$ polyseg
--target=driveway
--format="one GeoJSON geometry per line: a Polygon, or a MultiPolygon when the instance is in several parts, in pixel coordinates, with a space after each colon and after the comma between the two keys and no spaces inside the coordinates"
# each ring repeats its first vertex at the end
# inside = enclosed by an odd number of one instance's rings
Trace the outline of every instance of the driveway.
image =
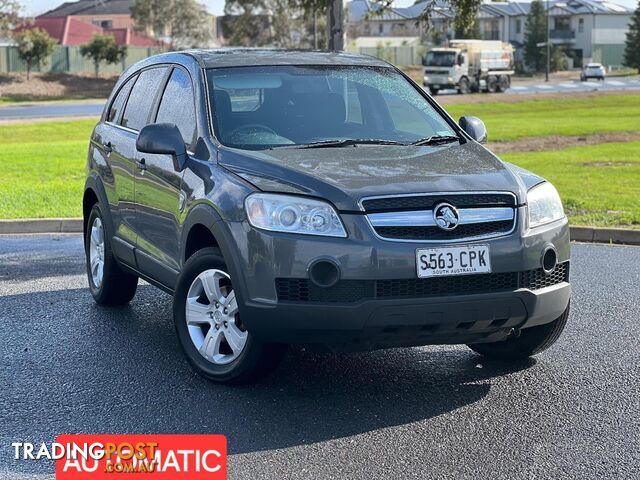
{"type": "Polygon", "coordinates": [[[279,370],[259,384],[239,387],[213,385],[192,372],[178,347],[171,319],[171,297],[143,283],[130,306],[117,309],[96,307],[87,291],[80,236],[0,236],[0,478],[50,478],[54,470],[52,463],[15,461],[9,446],[13,441],[50,442],[61,432],[224,433],[229,441],[229,479],[286,478],[452,478],[635,478],[640,468],[640,297],[640,248],[574,244],[571,276],[574,287],[571,317],[564,335],[554,347],[530,361],[509,365],[487,361],[463,346],[426,347],[347,355],[316,355],[297,349],[291,352],[279,370]]]}

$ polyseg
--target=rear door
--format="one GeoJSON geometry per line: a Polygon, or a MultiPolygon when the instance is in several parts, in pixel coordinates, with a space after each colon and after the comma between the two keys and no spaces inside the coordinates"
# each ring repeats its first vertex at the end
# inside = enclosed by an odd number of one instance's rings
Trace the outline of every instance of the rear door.
{"type": "MultiPolygon", "coordinates": [[[[172,155],[152,154],[138,152],[138,163],[144,163],[144,170],[139,171],[136,182],[136,197],[138,232],[136,255],[140,269],[145,273],[169,287],[173,287],[179,270],[180,255],[179,248],[179,219],[184,199],[181,195],[182,172],[175,171],[172,155]]],[[[155,115],[154,123],[171,123],[176,125],[181,133],[189,154],[194,150],[197,135],[194,95],[192,81],[187,71],[175,65],[170,73],[155,115]]]]}
{"type": "Polygon", "coordinates": [[[102,158],[98,165],[104,165],[106,169],[101,173],[114,227],[114,236],[121,242],[114,242],[114,247],[118,256],[129,263],[134,262],[131,252],[122,251],[121,246],[123,241],[135,246],[135,235],[133,229],[133,225],[135,217],[134,192],[135,166],[133,162],[134,145],[131,144],[130,135],[121,125],[123,111],[131,90],[137,79],[136,74],[125,82],[116,94],[107,114],[104,123],[97,128],[94,137],[95,151],[99,151],[102,158]]]}

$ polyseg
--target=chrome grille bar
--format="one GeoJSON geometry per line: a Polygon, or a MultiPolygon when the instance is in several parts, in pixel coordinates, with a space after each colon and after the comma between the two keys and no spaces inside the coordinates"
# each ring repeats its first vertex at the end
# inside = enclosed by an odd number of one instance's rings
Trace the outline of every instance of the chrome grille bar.
{"type": "MultiPolygon", "coordinates": [[[[419,211],[389,212],[368,214],[367,217],[373,227],[387,227],[436,226],[432,210],[423,210],[419,211]]],[[[514,219],[515,214],[513,208],[505,207],[498,207],[496,208],[468,208],[458,209],[459,219],[459,225],[482,223],[506,221],[514,219]]]]}

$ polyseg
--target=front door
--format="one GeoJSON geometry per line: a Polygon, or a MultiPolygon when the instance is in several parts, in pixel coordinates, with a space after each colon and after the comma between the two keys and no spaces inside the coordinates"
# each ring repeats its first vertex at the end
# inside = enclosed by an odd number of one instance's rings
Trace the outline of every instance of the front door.
{"type": "MultiPolygon", "coordinates": [[[[172,289],[175,284],[180,266],[180,216],[184,199],[181,195],[182,172],[176,171],[172,155],[138,153],[139,173],[136,180],[136,200],[138,232],[137,249],[138,262],[141,270],[172,289]]],[[[183,137],[188,151],[192,150],[196,137],[196,122],[193,89],[189,74],[180,67],[174,67],[164,90],[154,119],[155,123],[171,123],[177,125],[183,137]]]]}

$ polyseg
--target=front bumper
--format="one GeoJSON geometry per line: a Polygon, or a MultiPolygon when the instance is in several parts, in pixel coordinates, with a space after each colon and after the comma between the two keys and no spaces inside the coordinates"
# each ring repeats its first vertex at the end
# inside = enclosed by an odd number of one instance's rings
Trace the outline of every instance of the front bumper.
{"type": "MultiPolygon", "coordinates": [[[[324,238],[259,231],[243,223],[227,223],[232,246],[225,253],[231,271],[244,325],[255,335],[270,341],[327,345],[334,349],[351,350],[443,343],[466,343],[504,339],[513,328],[525,328],[550,322],[561,315],[568,305],[571,289],[567,276],[556,283],[533,287],[520,282],[507,291],[500,288],[485,291],[476,283],[471,294],[459,292],[401,298],[390,295],[364,295],[360,298],[328,301],[321,296],[310,301],[298,301],[279,297],[276,285],[279,279],[309,280],[309,267],[319,260],[330,260],[339,267],[341,280],[348,284],[411,281],[416,278],[415,249],[434,244],[387,241],[377,238],[362,215],[342,215],[349,238],[324,238]]],[[[569,230],[567,220],[562,220],[533,231],[525,231],[522,224],[523,212],[519,212],[516,230],[509,235],[477,242],[490,245],[493,274],[539,271],[542,252],[551,244],[557,249],[558,263],[569,263],[569,230]]]]}
{"type": "Polygon", "coordinates": [[[287,343],[320,344],[334,350],[369,350],[381,348],[435,344],[452,344],[486,342],[505,339],[513,329],[526,328],[551,322],[560,316],[568,306],[571,290],[570,284],[566,282],[537,291],[523,290],[507,292],[450,297],[436,297],[421,299],[385,300],[371,300],[351,305],[326,303],[307,304],[283,303],[271,305],[251,301],[244,306],[243,313],[247,327],[255,334],[267,340],[287,343]]]}

